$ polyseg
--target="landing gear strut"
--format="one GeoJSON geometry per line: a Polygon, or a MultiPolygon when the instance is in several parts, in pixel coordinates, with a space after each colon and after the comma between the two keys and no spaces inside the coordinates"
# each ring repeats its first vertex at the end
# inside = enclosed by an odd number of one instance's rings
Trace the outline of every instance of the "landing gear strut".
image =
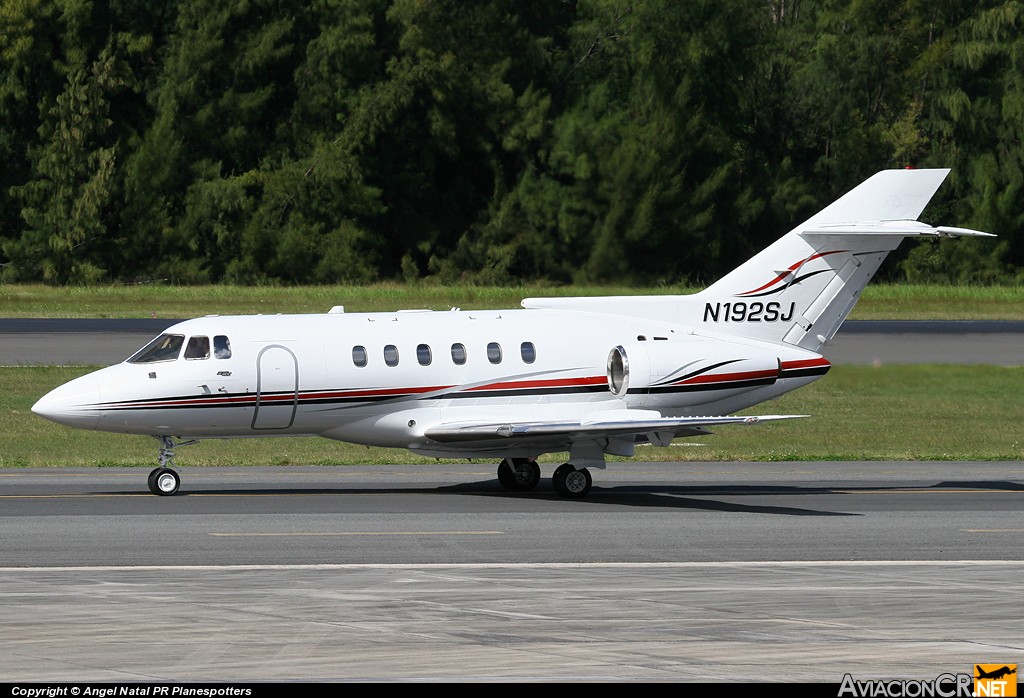
{"type": "Polygon", "coordinates": [[[576,469],[571,463],[565,463],[555,470],[552,477],[552,483],[556,492],[563,497],[570,498],[582,498],[588,494],[592,485],[592,478],[587,468],[576,469]]]}
{"type": "Polygon", "coordinates": [[[190,445],[199,442],[195,440],[175,443],[171,437],[167,436],[155,437],[160,440],[161,444],[158,457],[159,467],[151,471],[148,477],[148,488],[154,495],[169,496],[174,494],[178,491],[181,482],[179,474],[169,466],[174,466],[174,449],[178,446],[190,445]]]}
{"type": "Polygon", "coordinates": [[[533,489],[538,483],[540,479],[540,469],[536,462],[525,458],[506,458],[498,466],[497,475],[500,483],[505,489],[516,491],[525,491],[533,489]]]}

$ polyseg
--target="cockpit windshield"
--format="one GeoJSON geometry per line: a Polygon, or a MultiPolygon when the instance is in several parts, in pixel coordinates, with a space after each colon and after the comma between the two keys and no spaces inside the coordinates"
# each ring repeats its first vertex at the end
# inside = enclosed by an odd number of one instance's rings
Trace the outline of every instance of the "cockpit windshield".
{"type": "Polygon", "coordinates": [[[184,342],[184,336],[176,334],[163,334],[151,342],[145,347],[129,358],[127,362],[138,364],[177,360],[184,342]]]}

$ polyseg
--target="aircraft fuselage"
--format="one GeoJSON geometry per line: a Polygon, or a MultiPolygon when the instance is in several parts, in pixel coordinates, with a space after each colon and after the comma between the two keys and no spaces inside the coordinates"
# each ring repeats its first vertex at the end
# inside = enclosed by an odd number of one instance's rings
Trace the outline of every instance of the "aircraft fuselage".
{"type": "Polygon", "coordinates": [[[489,421],[537,421],[579,419],[604,411],[643,408],[668,416],[724,415],[788,392],[825,374],[829,365],[820,355],[799,348],[749,340],[729,340],[668,323],[609,315],[552,310],[472,311],[210,317],[186,321],[168,328],[162,337],[180,338],[175,356],[136,357],[65,384],[38,402],[34,410],[56,421],[101,431],[203,438],[312,434],[357,443],[451,453],[451,445],[432,444],[424,432],[431,426],[489,421]],[[609,354],[618,347],[631,365],[630,385],[616,395],[609,386],[609,354]]]}

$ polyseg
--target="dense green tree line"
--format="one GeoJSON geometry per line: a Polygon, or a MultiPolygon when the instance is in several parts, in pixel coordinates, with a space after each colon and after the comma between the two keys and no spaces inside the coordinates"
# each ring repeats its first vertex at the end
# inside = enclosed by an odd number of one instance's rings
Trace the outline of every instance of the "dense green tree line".
{"type": "Polygon", "coordinates": [[[952,166],[950,183],[930,210],[939,221],[997,232],[1000,240],[913,245],[888,273],[915,280],[1018,281],[1024,276],[1024,3],[969,0],[188,0],[2,0],[0,21],[0,280],[64,283],[166,279],[176,282],[361,282],[384,278],[416,279],[689,282],[708,282],[859,181],[883,167],[952,166]]]}

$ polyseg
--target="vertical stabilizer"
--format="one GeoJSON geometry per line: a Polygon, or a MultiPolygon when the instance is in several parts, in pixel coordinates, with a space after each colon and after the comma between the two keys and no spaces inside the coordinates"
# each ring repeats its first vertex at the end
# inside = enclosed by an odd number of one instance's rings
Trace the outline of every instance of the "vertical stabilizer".
{"type": "Polygon", "coordinates": [[[674,296],[567,298],[524,298],[523,307],[582,311],[674,321],[690,327],[699,327],[716,333],[789,344],[817,352],[834,335],[889,252],[897,248],[903,238],[925,236],[986,236],[990,234],[962,228],[934,227],[916,220],[946,177],[948,169],[890,170],[877,173],[705,290],[692,295],[674,296]]]}
{"type": "Polygon", "coordinates": [[[875,175],[797,227],[750,260],[693,298],[704,327],[720,332],[777,342],[781,341],[815,351],[832,338],[887,255],[898,246],[905,236],[988,235],[960,228],[935,228],[916,220],[950,170],[944,169],[926,170],[886,170],[875,175]]]}

